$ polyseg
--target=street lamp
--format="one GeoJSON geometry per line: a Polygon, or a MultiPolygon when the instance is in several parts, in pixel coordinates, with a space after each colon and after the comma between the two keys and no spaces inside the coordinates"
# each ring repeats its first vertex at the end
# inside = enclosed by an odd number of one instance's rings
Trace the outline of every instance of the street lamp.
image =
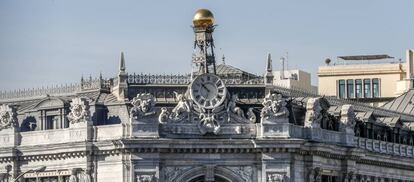
{"type": "Polygon", "coordinates": [[[19,179],[25,174],[31,172],[41,172],[45,170],[46,168],[46,166],[39,166],[39,167],[32,169],[31,169],[27,171],[22,173],[13,180],[13,182],[18,182],[19,179]]]}

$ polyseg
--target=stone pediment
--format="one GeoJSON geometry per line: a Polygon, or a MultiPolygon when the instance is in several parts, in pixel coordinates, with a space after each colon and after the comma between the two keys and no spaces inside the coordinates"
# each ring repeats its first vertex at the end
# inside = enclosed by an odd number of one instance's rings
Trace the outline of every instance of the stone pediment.
{"type": "Polygon", "coordinates": [[[37,110],[42,109],[59,108],[63,108],[67,103],[66,101],[60,98],[54,97],[48,97],[44,99],[38,102],[38,103],[32,108],[37,110]]]}

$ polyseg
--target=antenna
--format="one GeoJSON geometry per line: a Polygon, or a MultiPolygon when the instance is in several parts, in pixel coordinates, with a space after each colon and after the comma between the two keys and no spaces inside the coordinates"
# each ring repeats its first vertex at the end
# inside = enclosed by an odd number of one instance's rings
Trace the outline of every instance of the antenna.
{"type": "Polygon", "coordinates": [[[285,72],[284,74],[285,68],[285,64],[284,66],[285,62],[285,58],[283,57],[280,58],[281,65],[282,63],[280,77],[281,80],[285,79],[285,72]]]}
{"type": "Polygon", "coordinates": [[[289,58],[289,54],[287,50],[286,54],[286,58],[285,56],[286,60],[286,70],[289,70],[288,63],[289,58]]]}

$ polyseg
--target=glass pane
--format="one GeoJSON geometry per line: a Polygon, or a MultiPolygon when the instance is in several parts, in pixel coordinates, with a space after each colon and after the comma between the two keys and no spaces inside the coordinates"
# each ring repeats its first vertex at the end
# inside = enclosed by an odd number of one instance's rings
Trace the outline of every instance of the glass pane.
{"type": "Polygon", "coordinates": [[[354,84],[353,80],[347,80],[347,95],[348,93],[347,97],[350,98],[354,98],[354,84]]]}
{"type": "Polygon", "coordinates": [[[373,88],[373,97],[379,97],[379,79],[374,79],[372,80],[373,88]]]}
{"type": "Polygon", "coordinates": [[[356,97],[358,98],[362,98],[363,97],[362,92],[362,80],[360,79],[356,79],[358,80],[355,80],[356,93],[356,97]]]}
{"type": "Polygon", "coordinates": [[[364,96],[367,97],[371,97],[371,80],[369,79],[364,79],[364,96]]]}
{"type": "Polygon", "coordinates": [[[338,88],[339,92],[337,93],[339,93],[339,97],[341,98],[345,98],[345,80],[339,80],[339,84],[338,88]]]}

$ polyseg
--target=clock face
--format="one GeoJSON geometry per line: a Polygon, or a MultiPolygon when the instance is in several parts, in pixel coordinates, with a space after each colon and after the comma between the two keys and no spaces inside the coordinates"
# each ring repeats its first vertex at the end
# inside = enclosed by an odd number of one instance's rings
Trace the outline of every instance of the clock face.
{"type": "Polygon", "coordinates": [[[211,109],[218,106],[222,103],[224,102],[227,92],[227,90],[225,86],[223,81],[217,76],[216,75],[207,73],[208,74],[202,74],[195,78],[190,87],[191,89],[191,98],[200,106],[206,109],[211,109]]]}

